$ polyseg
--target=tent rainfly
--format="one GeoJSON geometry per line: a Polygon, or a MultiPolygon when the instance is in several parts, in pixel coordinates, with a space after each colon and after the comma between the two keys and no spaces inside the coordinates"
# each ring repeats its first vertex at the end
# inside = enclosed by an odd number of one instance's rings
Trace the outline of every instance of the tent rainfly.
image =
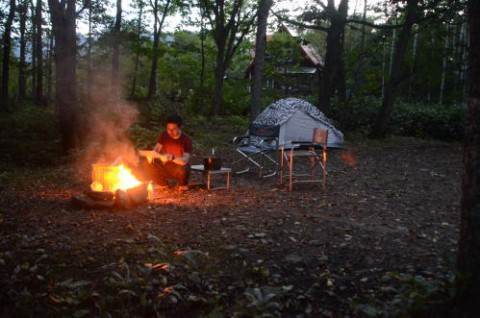
{"type": "Polygon", "coordinates": [[[277,101],[269,105],[252,123],[258,125],[280,126],[279,140],[280,146],[289,141],[300,142],[308,142],[312,141],[313,129],[318,127],[329,130],[328,141],[328,147],[342,147],[344,141],[342,132],[335,128],[328,118],[312,104],[303,100],[296,98],[286,98],[277,101]]]}

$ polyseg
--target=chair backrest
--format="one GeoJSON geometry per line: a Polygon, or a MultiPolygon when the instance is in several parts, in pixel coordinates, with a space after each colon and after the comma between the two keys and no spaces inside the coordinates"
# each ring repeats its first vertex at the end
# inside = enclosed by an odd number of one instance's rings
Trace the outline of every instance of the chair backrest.
{"type": "Polygon", "coordinates": [[[314,128],[313,131],[312,142],[324,145],[327,145],[328,141],[328,130],[320,128],[314,128]]]}
{"type": "Polygon", "coordinates": [[[249,127],[249,135],[252,136],[266,138],[274,138],[279,136],[280,128],[280,126],[266,125],[251,124],[249,127]]]}

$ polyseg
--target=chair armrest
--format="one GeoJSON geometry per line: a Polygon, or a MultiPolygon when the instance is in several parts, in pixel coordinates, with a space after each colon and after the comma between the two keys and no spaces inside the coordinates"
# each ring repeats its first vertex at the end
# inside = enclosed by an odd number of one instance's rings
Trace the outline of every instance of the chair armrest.
{"type": "Polygon", "coordinates": [[[276,141],[279,139],[275,137],[262,137],[262,140],[267,141],[276,141]]]}
{"type": "Polygon", "coordinates": [[[281,146],[281,148],[285,151],[286,151],[298,148],[302,145],[300,144],[294,143],[290,143],[288,142],[281,146]]]}
{"type": "Polygon", "coordinates": [[[247,135],[243,135],[241,136],[235,136],[232,141],[234,143],[232,144],[237,144],[241,142],[241,141],[249,138],[249,136],[247,135]]]}

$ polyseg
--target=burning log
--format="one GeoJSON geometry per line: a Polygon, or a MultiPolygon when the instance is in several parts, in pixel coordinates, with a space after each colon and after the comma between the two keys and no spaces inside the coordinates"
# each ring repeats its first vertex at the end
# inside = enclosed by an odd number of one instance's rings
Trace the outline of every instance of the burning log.
{"type": "Polygon", "coordinates": [[[115,200],[97,200],[83,194],[84,195],[73,195],[71,199],[72,204],[77,207],[82,208],[114,208],[115,206],[115,200]]]}
{"type": "Polygon", "coordinates": [[[148,184],[143,183],[135,187],[124,190],[119,189],[115,191],[115,203],[118,208],[129,209],[136,206],[143,204],[148,201],[149,197],[148,184]]]}
{"type": "Polygon", "coordinates": [[[137,206],[146,202],[150,199],[149,192],[148,190],[149,184],[145,183],[141,183],[141,184],[135,187],[130,188],[126,190],[127,195],[129,198],[133,206],[137,206]]]}
{"type": "Polygon", "coordinates": [[[98,191],[88,190],[83,193],[86,195],[90,198],[97,201],[109,201],[114,199],[114,195],[112,192],[104,191],[98,191]]]}
{"type": "Polygon", "coordinates": [[[130,209],[132,206],[131,201],[126,191],[124,191],[120,189],[118,189],[115,193],[115,204],[118,208],[125,209],[130,209]]]}

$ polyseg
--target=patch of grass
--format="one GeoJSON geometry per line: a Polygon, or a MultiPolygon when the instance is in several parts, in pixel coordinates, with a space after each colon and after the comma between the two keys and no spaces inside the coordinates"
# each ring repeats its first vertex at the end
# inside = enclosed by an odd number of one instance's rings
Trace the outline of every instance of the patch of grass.
{"type": "Polygon", "coordinates": [[[32,188],[39,184],[45,183],[49,180],[59,180],[59,178],[64,178],[64,175],[60,173],[56,170],[49,167],[37,168],[27,167],[23,166],[21,167],[17,167],[14,169],[7,169],[0,174],[0,179],[4,185],[9,187],[10,189],[19,191],[32,188]]]}

